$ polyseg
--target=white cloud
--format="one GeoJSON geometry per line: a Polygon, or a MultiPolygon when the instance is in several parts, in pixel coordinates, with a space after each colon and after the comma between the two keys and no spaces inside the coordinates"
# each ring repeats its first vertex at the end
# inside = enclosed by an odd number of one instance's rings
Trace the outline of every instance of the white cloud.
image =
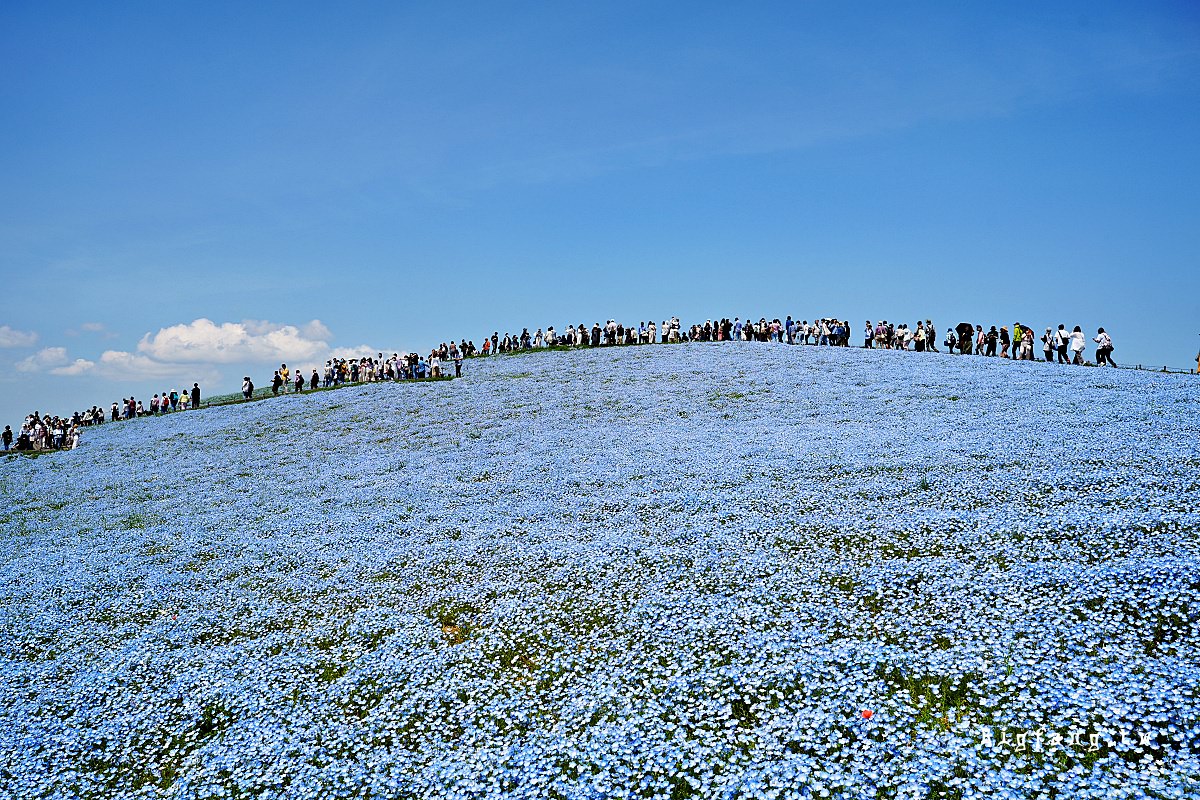
{"type": "MultiPolygon", "coordinates": [[[[378,353],[382,351],[364,344],[355,347],[337,348],[329,352],[326,360],[334,358],[350,360],[366,357],[376,357],[378,353]]],[[[385,353],[386,358],[391,353],[385,353]]]]}
{"type": "Polygon", "coordinates": [[[322,323],[318,320],[313,320],[308,323],[300,327],[301,335],[308,339],[323,340],[327,340],[332,337],[332,332],[322,323]]]}
{"type": "MultiPolygon", "coordinates": [[[[297,326],[258,320],[219,324],[202,318],[189,323],[166,327],[142,337],[136,351],[106,350],[96,359],[70,358],[65,347],[47,347],[17,362],[15,366],[19,372],[44,372],[60,376],[92,375],[116,381],[153,380],[177,380],[211,382],[220,380],[217,364],[291,364],[293,369],[305,365],[307,371],[333,357],[354,358],[373,355],[379,351],[366,345],[333,349],[327,342],[333,335],[319,319],[297,326]]],[[[112,337],[102,323],[83,323],[78,330],[112,337]]]]}
{"type": "Polygon", "coordinates": [[[90,371],[95,367],[95,362],[81,358],[77,358],[71,364],[50,369],[50,373],[54,375],[65,376],[70,376],[79,375],[90,371]]]}
{"type": "Polygon", "coordinates": [[[38,372],[50,368],[59,367],[67,363],[68,359],[66,349],[62,347],[47,347],[16,363],[16,369],[21,372],[38,372]]]}
{"type": "Polygon", "coordinates": [[[192,379],[200,373],[211,374],[211,368],[199,367],[194,363],[175,363],[159,361],[143,355],[122,351],[109,350],[102,353],[94,368],[96,373],[111,379],[144,379],[153,378],[176,379],[192,379]]]}
{"type": "Polygon", "coordinates": [[[36,343],[39,335],[35,332],[27,332],[14,329],[7,325],[0,325],[0,348],[28,347],[36,343]]]}
{"type": "Polygon", "coordinates": [[[306,361],[324,357],[329,350],[330,331],[317,319],[301,327],[254,320],[217,325],[208,319],[201,318],[189,323],[163,328],[153,334],[147,333],[138,344],[139,352],[159,362],[257,363],[306,361]]]}

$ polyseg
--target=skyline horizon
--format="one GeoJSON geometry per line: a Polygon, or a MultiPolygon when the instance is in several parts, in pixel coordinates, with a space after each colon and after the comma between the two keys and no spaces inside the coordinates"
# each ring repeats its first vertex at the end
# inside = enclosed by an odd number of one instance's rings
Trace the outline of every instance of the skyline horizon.
{"type": "MultiPolygon", "coordinates": [[[[194,371],[200,376],[207,375],[214,378],[216,383],[225,380],[231,381],[229,391],[215,391],[207,387],[201,377],[190,379],[182,377],[185,368],[183,364],[161,365],[180,371],[176,377],[169,379],[142,378],[136,381],[137,390],[127,390],[129,398],[143,401],[147,403],[152,396],[187,389],[194,383],[199,383],[204,393],[202,397],[235,395],[239,393],[242,378],[231,377],[239,372],[249,375],[258,389],[270,384],[270,376],[266,377],[260,383],[254,372],[274,374],[281,364],[288,363],[288,352],[281,351],[276,354],[282,358],[274,361],[266,361],[231,363],[220,364],[216,361],[197,363],[194,371]],[[149,388],[166,383],[165,389],[149,388]]],[[[306,373],[315,368],[319,371],[328,360],[335,359],[373,358],[381,352],[386,359],[391,352],[400,354],[415,352],[423,356],[443,343],[449,344],[452,340],[438,340],[415,350],[404,348],[374,348],[367,345],[361,345],[354,347],[331,347],[326,357],[315,360],[301,356],[298,360],[293,357],[293,376],[298,369],[306,373]]],[[[1174,374],[1196,374],[1196,365],[1186,366],[1167,364],[1158,365],[1135,360],[1126,362],[1118,359],[1119,369],[1137,369],[1174,374]]],[[[68,418],[74,413],[89,410],[94,406],[108,412],[111,405],[127,399],[124,390],[119,398],[100,404],[90,402],[81,407],[75,407],[66,412],[54,411],[44,411],[40,408],[33,408],[19,414],[15,419],[18,426],[33,412],[68,418]]],[[[1096,366],[1094,359],[1095,344],[1091,341],[1095,332],[1084,325],[1079,324],[1085,335],[1087,346],[1085,353],[1088,367],[1096,366]]],[[[947,354],[944,344],[945,336],[957,323],[951,323],[946,327],[941,327],[934,319],[934,326],[937,331],[937,350],[934,354],[947,354]]],[[[840,320],[849,323],[851,333],[848,347],[862,349],[862,331],[855,328],[854,321],[844,319],[840,320]]],[[[798,324],[808,319],[791,314],[786,314],[770,317],[764,317],[760,314],[757,318],[746,317],[747,320],[764,318],[770,321],[777,319],[783,321],[790,317],[798,324]]],[[[676,314],[685,330],[693,324],[704,325],[700,317],[688,318],[676,314]]],[[[525,326],[514,329],[492,329],[502,338],[506,335],[518,337],[525,326]]],[[[462,339],[476,343],[478,347],[482,347],[483,337],[460,336],[453,339],[453,343],[458,344],[462,339]]],[[[311,329],[315,328],[330,333],[319,320],[315,319],[306,324],[311,329]]],[[[725,315],[721,317],[705,317],[704,321],[716,322],[722,319],[741,319],[740,315],[731,316],[725,315]]],[[[1012,323],[994,323],[995,329],[1008,328],[1017,323],[1027,324],[1016,318],[1012,323]]],[[[876,320],[871,320],[873,324],[881,321],[890,322],[898,326],[907,322],[880,317],[876,320]]],[[[618,318],[605,316],[603,322],[595,320],[596,324],[604,325],[610,319],[623,325],[625,321],[618,318]]],[[[1042,352],[1040,342],[1035,348],[1034,361],[1045,363],[1040,357],[1042,352]]],[[[22,334],[4,325],[0,325],[0,334],[22,334]]],[[[560,335],[570,325],[581,324],[577,321],[564,324],[560,327],[555,323],[556,330],[560,335]]],[[[1075,325],[1063,322],[1051,324],[1050,329],[1055,329],[1060,323],[1070,331],[1075,325]]],[[[202,317],[186,325],[195,325],[199,323],[212,323],[208,319],[202,317]]],[[[147,331],[138,342],[152,341],[151,333],[147,331]]],[[[61,376],[73,376],[81,374],[73,371],[62,372],[61,376]]],[[[813,317],[813,321],[824,319],[839,319],[836,317],[813,317]]],[[[546,325],[529,330],[532,335],[536,329],[546,331],[546,325]]],[[[981,324],[986,331],[993,323],[970,323],[981,324]]],[[[649,323],[650,319],[638,319],[636,324],[649,323]]],[[[114,382],[122,379],[117,377],[110,377],[107,381],[114,382]]],[[[1032,326],[1036,334],[1044,326],[1032,326]]],[[[914,319],[913,325],[927,318],[922,317],[914,319]]],[[[1104,327],[1111,335],[1111,330],[1103,325],[1096,325],[1097,329],[1104,327]]],[[[822,346],[797,343],[792,346],[822,346]]],[[[657,326],[661,320],[655,317],[654,321],[657,326]]],[[[525,352],[535,352],[538,348],[533,348],[525,352]]],[[[239,324],[253,323],[256,321],[245,321],[239,324]]],[[[589,345],[584,345],[579,349],[588,349],[589,345]]],[[[587,327],[591,327],[590,323],[583,322],[587,327]]],[[[103,362],[103,354],[98,358],[103,362]]],[[[109,353],[122,351],[104,351],[109,353]]],[[[0,405],[9,405],[6,401],[0,405]]],[[[5,418],[0,415],[0,422],[5,418]]],[[[239,323],[223,323],[229,325],[239,323]]],[[[1116,343],[1121,344],[1118,337],[1116,343]]],[[[6,425],[13,423],[1,422],[6,425]]],[[[672,318],[668,316],[664,320],[672,318]]]]}

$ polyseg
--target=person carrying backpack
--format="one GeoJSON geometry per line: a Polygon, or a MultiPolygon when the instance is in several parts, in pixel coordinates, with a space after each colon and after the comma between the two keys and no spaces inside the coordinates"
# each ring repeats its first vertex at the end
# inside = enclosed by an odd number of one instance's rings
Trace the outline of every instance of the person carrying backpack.
{"type": "Polygon", "coordinates": [[[1097,343],[1097,365],[1102,366],[1106,364],[1114,368],[1117,366],[1111,356],[1114,347],[1110,336],[1106,333],[1104,327],[1099,327],[1097,336],[1092,339],[1097,343]]]}

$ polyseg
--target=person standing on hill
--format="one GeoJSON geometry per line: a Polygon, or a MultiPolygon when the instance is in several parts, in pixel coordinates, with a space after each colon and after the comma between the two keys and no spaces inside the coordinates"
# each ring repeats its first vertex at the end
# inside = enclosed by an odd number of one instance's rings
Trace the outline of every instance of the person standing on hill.
{"type": "Polygon", "coordinates": [[[191,407],[194,409],[199,408],[200,404],[201,392],[197,382],[194,382],[193,386],[191,389],[191,407]]]}
{"type": "Polygon", "coordinates": [[[1079,365],[1084,365],[1083,354],[1085,347],[1085,337],[1081,330],[1080,326],[1076,325],[1070,335],[1070,348],[1073,354],[1072,364],[1079,365]]]}
{"type": "Polygon", "coordinates": [[[13,441],[13,433],[10,426],[6,425],[0,439],[2,443],[4,451],[10,451],[13,441]]]}
{"type": "Polygon", "coordinates": [[[1106,333],[1104,327],[1099,327],[1097,336],[1092,340],[1097,343],[1097,365],[1102,366],[1106,364],[1114,368],[1117,366],[1111,356],[1114,347],[1110,336],[1106,333]]]}
{"type": "Polygon", "coordinates": [[[1033,351],[1034,344],[1033,337],[1033,333],[1031,329],[1018,323],[1015,327],[1016,332],[1020,334],[1019,347],[1014,346],[1014,356],[1019,348],[1019,360],[1034,360],[1033,351]]]}
{"type": "Polygon", "coordinates": [[[1069,359],[1067,354],[1070,341],[1070,334],[1066,331],[1065,325],[1060,324],[1055,334],[1055,341],[1058,363],[1062,364],[1069,363],[1069,359]]]}

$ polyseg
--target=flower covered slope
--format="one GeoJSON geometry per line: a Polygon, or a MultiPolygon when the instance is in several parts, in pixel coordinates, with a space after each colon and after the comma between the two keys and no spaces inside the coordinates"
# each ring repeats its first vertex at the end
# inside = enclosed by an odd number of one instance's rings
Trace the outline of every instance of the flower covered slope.
{"type": "Polygon", "coordinates": [[[1181,376],[887,352],[725,343],[535,354],[470,361],[465,379],[443,384],[380,384],[102,427],[75,453],[1,463],[0,797],[815,797],[1194,796],[1200,795],[1200,499],[1200,382],[1181,376]]]}

